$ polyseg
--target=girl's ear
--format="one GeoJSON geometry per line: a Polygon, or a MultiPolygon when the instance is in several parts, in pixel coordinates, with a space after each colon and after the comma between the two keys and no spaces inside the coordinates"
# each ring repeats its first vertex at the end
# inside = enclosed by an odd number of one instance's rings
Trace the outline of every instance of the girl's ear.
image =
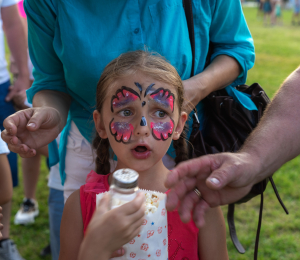
{"type": "Polygon", "coordinates": [[[93,115],[94,122],[95,124],[96,130],[101,138],[104,139],[108,138],[104,125],[101,115],[99,112],[100,111],[94,110],[93,115]]]}
{"type": "Polygon", "coordinates": [[[187,120],[187,113],[185,112],[181,112],[181,115],[180,115],[178,123],[176,127],[172,138],[173,140],[177,140],[179,139],[182,132],[185,124],[187,120]]]}

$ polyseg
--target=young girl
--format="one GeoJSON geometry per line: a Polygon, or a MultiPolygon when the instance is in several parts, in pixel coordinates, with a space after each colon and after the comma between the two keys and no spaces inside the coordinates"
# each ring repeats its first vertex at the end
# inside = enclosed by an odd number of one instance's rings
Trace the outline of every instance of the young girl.
{"type": "MultiPolygon", "coordinates": [[[[173,139],[176,152],[176,163],[187,159],[186,142],[181,136],[187,116],[182,110],[183,100],[183,87],[181,79],[175,68],[159,56],[142,51],[125,53],[107,65],[102,74],[98,84],[96,96],[97,100],[96,109],[93,114],[97,133],[93,145],[97,152],[96,165],[96,172],[90,172],[87,178],[86,184],[72,194],[66,202],[61,225],[61,244],[60,259],[77,259],[80,246],[89,223],[96,207],[96,194],[108,191],[111,182],[110,165],[109,161],[111,148],[118,159],[116,169],[131,168],[139,173],[139,188],[167,193],[164,183],[168,172],[162,161],[173,139]]],[[[198,230],[193,221],[186,224],[182,223],[177,211],[167,213],[168,223],[169,259],[205,259],[219,260],[228,259],[226,244],[226,233],[224,221],[220,208],[213,208],[206,214],[206,226],[198,230]]],[[[99,225],[103,227],[100,236],[101,243],[97,243],[103,250],[98,259],[109,259],[113,252],[139,234],[144,214],[141,197],[137,197],[134,201],[103,214],[99,225]]]]}

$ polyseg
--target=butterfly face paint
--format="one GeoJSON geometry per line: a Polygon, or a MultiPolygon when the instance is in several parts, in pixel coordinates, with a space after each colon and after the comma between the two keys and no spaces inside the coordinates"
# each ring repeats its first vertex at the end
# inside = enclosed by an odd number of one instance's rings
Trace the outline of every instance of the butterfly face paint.
{"type": "MultiPolygon", "coordinates": [[[[134,82],[135,86],[139,89],[140,94],[134,90],[130,88],[124,86],[116,91],[111,100],[111,110],[113,113],[115,109],[124,107],[124,111],[118,113],[125,113],[126,109],[130,114],[130,108],[128,111],[125,107],[130,103],[134,102],[139,98],[141,101],[141,106],[142,108],[149,104],[146,99],[142,101],[141,97],[143,90],[142,85],[137,82],[134,82]]],[[[162,109],[158,108],[158,112],[162,111],[165,113],[163,108],[173,113],[174,107],[175,96],[169,89],[159,88],[157,90],[153,90],[154,82],[145,89],[144,95],[144,99],[147,96],[162,109]]],[[[157,122],[151,122],[150,127],[154,139],[159,140],[165,141],[172,136],[174,128],[174,121],[170,116],[153,119],[157,122]]],[[[126,114],[121,122],[114,122],[114,117],[110,123],[110,133],[114,136],[116,141],[126,144],[130,142],[134,129],[133,125],[127,122],[123,122],[126,118],[126,114]]],[[[146,118],[143,115],[140,122],[140,127],[148,127],[146,118]]]]}
{"type": "Polygon", "coordinates": [[[132,125],[132,124],[125,122],[113,122],[114,120],[114,118],[113,118],[110,123],[110,128],[111,134],[116,138],[114,139],[118,142],[126,143],[125,144],[130,142],[131,138],[134,128],[132,125]]]}
{"type": "MultiPolygon", "coordinates": [[[[151,92],[151,94],[149,94],[153,101],[157,103],[161,106],[166,108],[166,109],[170,108],[173,114],[174,109],[174,105],[175,97],[174,95],[169,89],[159,88],[157,90],[151,91],[154,84],[152,84],[147,88],[146,92],[151,92]]],[[[174,128],[174,122],[172,118],[170,118],[168,122],[156,122],[158,123],[151,122],[150,127],[152,130],[152,134],[155,139],[164,141],[168,139],[168,138],[172,136],[174,128]]]]}
{"type": "Polygon", "coordinates": [[[161,140],[165,141],[166,140],[172,135],[174,128],[174,122],[170,117],[170,121],[168,122],[163,122],[153,123],[152,121],[150,126],[152,130],[152,134],[155,139],[157,140],[161,140]]]}
{"type": "Polygon", "coordinates": [[[167,108],[170,107],[173,113],[174,109],[174,103],[175,97],[173,93],[170,90],[162,88],[160,88],[156,90],[151,94],[150,95],[153,99],[156,102],[162,105],[167,108]]]}
{"type": "Polygon", "coordinates": [[[114,112],[114,108],[116,108],[124,106],[129,103],[134,101],[138,98],[141,99],[139,94],[134,90],[130,88],[123,86],[122,88],[117,90],[116,95],[113,96],[111,100],[111,111],[114,112]]]}

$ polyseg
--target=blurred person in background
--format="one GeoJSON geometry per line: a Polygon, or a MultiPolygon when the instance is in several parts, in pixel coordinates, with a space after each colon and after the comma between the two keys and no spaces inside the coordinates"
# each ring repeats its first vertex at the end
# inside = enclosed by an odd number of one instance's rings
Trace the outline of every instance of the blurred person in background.
{"type": "MultiPolygon", "coordinates": [[[[15,216],[14,223],[17,224],[31,224],[35,222],[34,218],[39,215],[38,203],[36,199],[36,189],[39,175],[40,171],[41,158],[41,154],[37,153],[35,157],[29,158],[22,158],[22,170],[23,176],[24,194],[24,198],[21,204],[20,208],[15,216]]],[[[14,98],[14,103],[16,111],[17,111],[31,107],[27,100],[26,93],[26,89],[24,89],[17,93],[14,98]]],[[[16,61],[11,53],[10,60],[10,71],[13,76],[13,84],[18,78],[20,73],[16,61]]],[[[23,24],[27,40],[27,20],[23,5],[23,0],[18,3],[18,8],[21,19],[23,24]]],[[[30,87],[32,84],[34,79],[32,73],[33,66],[30,59],[28,53],[28,66],[30,87]]]]}
{"type": "MultiPolygon", "coordinates": [[[[8,116],[15,113],[14,105],[13,101],[16,95],[24,90],[28,89],[30,85],[28,68],[27,63],[27,43],[25,29],[19,14],[17,5],[19,0],[0,0],[1,13],[0,26],[0,104],[0,129],[3,130],[3,120],[8,116]],[[2,26],[4,30],[9,48],[15,58],[19,73],[18,79],[11,86],[10,81],[10,76],[7,67],[7,63],[5,57],[4,36],[2,26]]],[[[11,200],[2,206],[4,228],[3,226],[3,236],[0,242],[0,260],[15,259],[22,259],[12,240],[9,239],[10,230],[11,202],[11,200]]],[[[17,154],[11,152],[7,157],[8,158],[11,170],[13,187],[18,186],[17,154]]]]}
{"type": "Polygon", "coordinates": [[[3,260],[18,259],[22,259],[19,253],[13,240],[9,239],[10,214],[12,195],[13,191],[12,178],[9,162],[7,156],[10,152],[8,148],[6,143],[0,138],[0,259],[3,260]],[[3,212],[4,216],[2,214],[2,208],[3,212]]]}
{"type": "Polygon", "coordinates": [[[264,25],[267,26],[268,24],[268,19],[269,21],[270,26],[272,23],[272,7],[271,0],[264,0],[263,4],[264,20],[264,25]]]}
{"type": "MultiPolygon", "coordinates": [[[[2,239],[2,234],[1,232],[3,228],[2,217],[3,219],[2,210],[2,206],[11,201],[12,197],[12,181],[11,172],[9,164],[7,157],[7,154],[9,154],[9,150],[6,143],[0,138],[0,239],[2,239]]],[[[6,218],[5,221],[7,220],[6,218]]]]}
{"type": "Polygon", "coordinates": [[[298,25],[296,24],[300,25],[300,14],[299,16],[300,10],[300,0],[295,0],[294,5],[294,10],[292,18],[292,25],[298,25]]]}
{"type": "MultiPolygon", "coordinates": [[[[12,196],[12,181],[11,172],[9,164],[7,157],[10,151],[9,150],[6,143],[0,138],[0,205],[1,205],[5,204],[11,200],[12,196]]],[[[1,134],[1,129],[0,132],[1,134]]]]}
{"type": "Polygon", "coordinates": [[[275,11],[275,24],[278,25],[283,25],[282,14],[282,0],[276,0],[275,11]]]}
{"type": "MultiPolygon", "coordinates": [[[[22,167],[24,191],[24,198],[20,208],[15,216],[14,223],[17,224],[31,224],[35,222],[35,217],[39,215],[38,203],[36,199],[36,191],[40,170],[42,157],[48,157],[48,145],[38,150],[36,156],[29,158],[22,158],[22,167]]],[[[48,201],[49,213],[50,242],[40,253],[41,256],[52,255],[52,260],[58,260],[60,248],[60,224],[64,205],[63,192],[63,187],[61,183],[59,171],[59,163],[51,165],[48,179],[49,195],[48,201]]],[[[20,110],[32,107],[28,102],[26,95],[26,91],[24,90],[15,95],[14,101],[16,110],[20,110]]],[[[22,0],[18,4],[18,9],[27,35],[27,19],[22,0]]],[[[19,71],[16,62],[12,55],[11,56],[10,71],[13,75],[14,82],[19,77],[19,71]]],[[[32,74],[33,66],[28,54],[28,65],[30,85],[32,85],[34,78],[32,74]]],[[[52,144],[58,146],[59,142],[59,136],[52,144]]]]}

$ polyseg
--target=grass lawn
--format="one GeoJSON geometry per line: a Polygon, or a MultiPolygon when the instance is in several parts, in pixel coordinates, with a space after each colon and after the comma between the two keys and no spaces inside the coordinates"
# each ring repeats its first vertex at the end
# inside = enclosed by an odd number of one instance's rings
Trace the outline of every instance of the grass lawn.
{"type": "MultiPolygon", "coordinates": [[[[300,181],[300,158],[298,157],[292,161],[283,166],[273,177],[282,198],[290,213],[287,217],[277,201],[271,186],[269,185],[265,194],[265,201],[259,251],[259,259],[278,260],[283,259],[296,260],[300,260],[300,216],[299,201],[300,193],[299,189],[300,181]]],[[[252,34],[254,39],[256,51],[256,60],[254,68],[249,71],[247,85],[258,81],[272,98],[276,91],[285,78],[300,64],[300,26],[295,27],[290,25],[292,11],[283,11],[284,26],[266,27],[262,25],[262,19],[256,17],[256,8],[245,8],[244,11],[252,34]]],[[[23,198],[23,189],[21,184],[14,191],[11,224],[11,238],[14,239],[20,252],[25,259],[30,260],[40,259],[39,254],[40,250],[49,243],[48,212],[47,204],[48,192],[46,176],[48,172],[43,159],[40,178],[37,189],[37,198],[39,203],[40,215],[36,219],[35,225],[27,226],[14,226],[13,219],[23,198]]],[[[236,226],[239,237],[246,250],[244,255],[238,254],[234,248],[228,235],[228,247],[230,259],[239,260],[252,259],[257,224],[259,204],[259,198],[256,198],[245,204],[236,207],[236,226]]],[[[223,207],[225,217],[226,217],[227,207],[223,207]]],[[[22,175],[20,169],[20,183],[22,183],[22,175]]],[[[49,256],[44,259],[50,259],[49,256]]]]}

